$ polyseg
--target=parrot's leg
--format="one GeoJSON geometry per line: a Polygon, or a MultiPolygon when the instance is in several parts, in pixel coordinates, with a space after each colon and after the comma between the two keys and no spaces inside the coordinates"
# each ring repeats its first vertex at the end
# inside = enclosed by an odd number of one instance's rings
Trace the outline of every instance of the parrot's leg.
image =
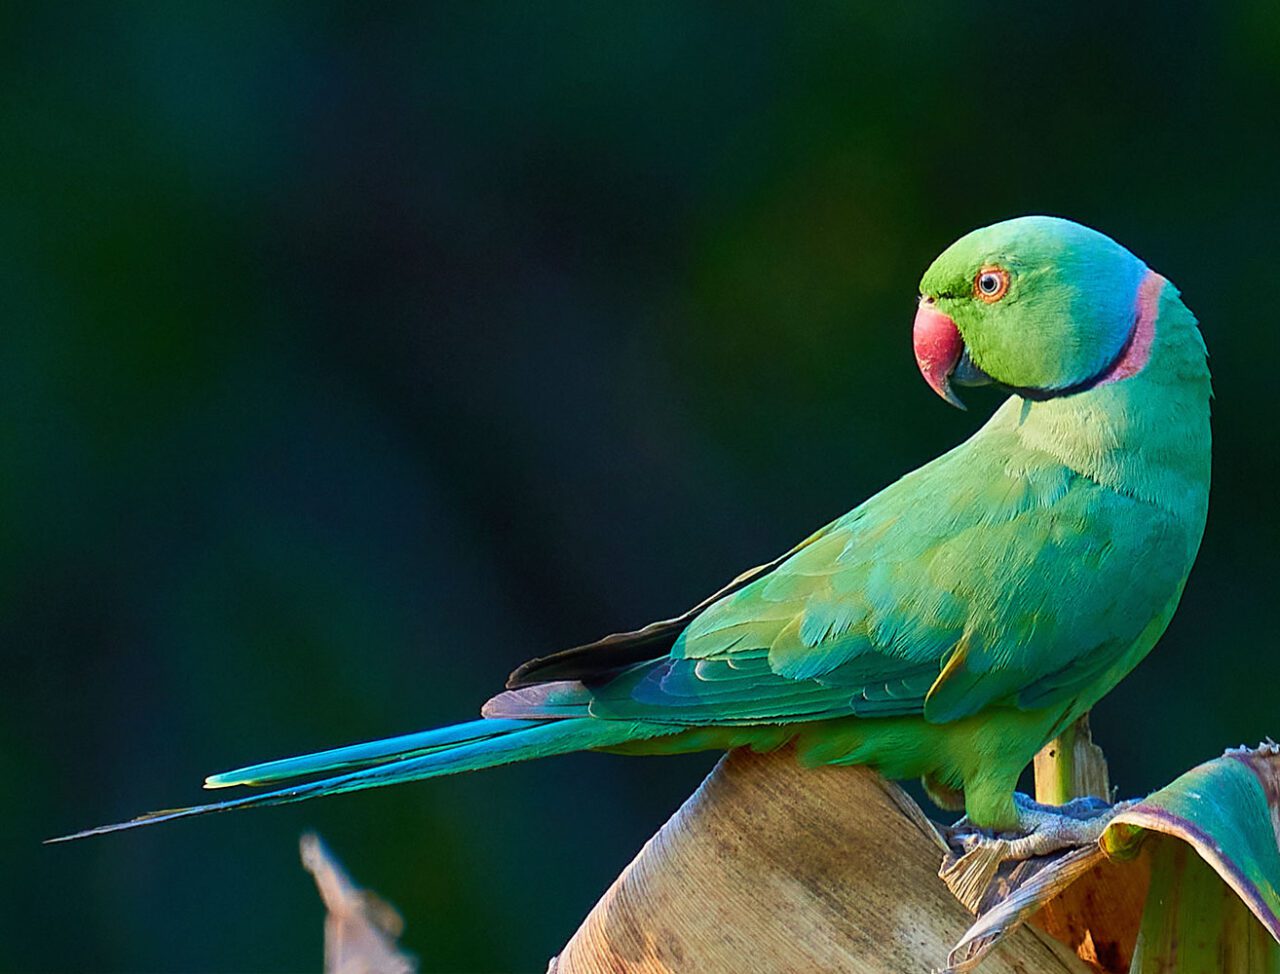
{"type": "Polygon", "coordinates": [[[1003,862],[1020,861],[1070,848],[1096,843],[1114,816],[1133,803],[1125,802],[1110,805],[1097,798],[1077,799],[1065,806],[1043,805],[1018,792],[1014,797],[1017,819],[1017,831],[995,834],[972,828],[964,818],[954,827],[953,836],[964,852],[957,860],[944,864],[939,874],[962,902],[976,913],[983,896],[1003,862]]]}
{"type": "Polygon", "coordinates": [[[1002,861],[1021,860],[1058,851],[1065,848],[1096,843],[1113,817],[1132,803],[1124,802],[1109,805],[1097,798],[1078,799],[1065,806],[1054,806],[1038,803],[1021,793],[1016,793],[1014,802],[1018,810],[1019,824],[1016,837],[989,838],[977,833],[964,836],[961,841],[967,851],[985,845],[1002,846],[1002,861]]]}

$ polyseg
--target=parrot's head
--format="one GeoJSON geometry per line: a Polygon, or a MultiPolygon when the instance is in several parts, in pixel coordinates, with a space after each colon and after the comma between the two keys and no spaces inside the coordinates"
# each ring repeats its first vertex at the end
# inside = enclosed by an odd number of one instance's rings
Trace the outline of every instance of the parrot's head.
{"type": "Polygon", "coordinates": [[[1086,388],[1123,354],[1134,328],[1137,295],[1148,270],[1140,259],[1103,234],[1060,217],[1028,216],[1002,222],[971,232],[951,245],[933,263],[922,278],[913,338],[917,361],[929,386],[954,405],[965,408],[951,386],[996,383],[1030,398],[1046,398],[1086,388]]]}

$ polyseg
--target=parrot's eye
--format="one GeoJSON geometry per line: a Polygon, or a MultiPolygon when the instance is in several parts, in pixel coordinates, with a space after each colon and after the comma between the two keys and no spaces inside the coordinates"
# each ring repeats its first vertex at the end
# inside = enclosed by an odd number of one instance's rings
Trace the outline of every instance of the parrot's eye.
{"type": "Polygon", "coordinates": [[[1002,268],[992,266],[982,268],[974,278],[974,295],[987,303],[993,303],[1001,299],[1007,291],[1009,286],[1009,273],[1002,268]]]}

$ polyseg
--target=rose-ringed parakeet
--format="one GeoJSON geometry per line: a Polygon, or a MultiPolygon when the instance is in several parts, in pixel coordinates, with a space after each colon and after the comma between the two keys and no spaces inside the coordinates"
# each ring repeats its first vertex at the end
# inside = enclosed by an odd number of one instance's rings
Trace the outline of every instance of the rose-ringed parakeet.
{"type": "Polygon", "coordinates": [[[1210,479],[1210,380],[1202,335],[1175,287],[1110,238],[1066,219],[1027,216],[973,231],[942,252],[922,278],[913,342],[921,372],[934,391],[959,406],[953,386],[994,383],[1012,393],[987,423],[963,444],[897,481],[773,561],[749,571],[684,615],[525,663],[475,722],[243,768],[209,777],[206,786],[269,785],[319,774],[323,777],[213,804],[156,813],[84,835],[229,809],[278,804],[586,749],[643,753],[792,745],[804,764],[861,764],[896,779],[922,777],[933,795],[959,795],[972,825],[1001,832],[1039,824],[1014,797],[1017,779],[1039,749],[1089,709],[1148,653],[1172,617],[1202,538],[1210,479]]]}

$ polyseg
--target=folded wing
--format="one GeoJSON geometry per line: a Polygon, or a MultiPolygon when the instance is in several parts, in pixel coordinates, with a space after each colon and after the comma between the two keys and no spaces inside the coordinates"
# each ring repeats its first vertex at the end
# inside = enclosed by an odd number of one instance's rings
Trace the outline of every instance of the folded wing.
{"type": "Polygon", "coordinates": [[[1171,515],[1107,489],[1045,457],[1019,454],[1015,444],[994,435],[969,443],[903,478],[774,563],[755,570],[683,617],[526,666],[516,673],[515,690],[490,700],[485,715],[514,718],[585,716],[705,725],[795,722],[842,716],[868,717],[918,715],[934,723],[956,720],[991,706],[1038,708],[1059,705],[1088,690],[1128,649],[1179,588],[1187,538],[1171,515]]]}

